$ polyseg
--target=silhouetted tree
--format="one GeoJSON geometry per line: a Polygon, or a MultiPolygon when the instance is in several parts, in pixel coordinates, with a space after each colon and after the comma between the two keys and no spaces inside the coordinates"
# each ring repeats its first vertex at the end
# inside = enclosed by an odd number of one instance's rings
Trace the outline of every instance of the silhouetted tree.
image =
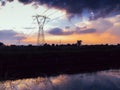
{"type": "Polygon", "coordinates": [[[77,40],[77,46],[81,46],[82,44],[82,40],[77,40]]]}
{"type": "Polygon", "coordinates": [[[0,46],[5,46],[4,43],[0,42],[0,46]]]}

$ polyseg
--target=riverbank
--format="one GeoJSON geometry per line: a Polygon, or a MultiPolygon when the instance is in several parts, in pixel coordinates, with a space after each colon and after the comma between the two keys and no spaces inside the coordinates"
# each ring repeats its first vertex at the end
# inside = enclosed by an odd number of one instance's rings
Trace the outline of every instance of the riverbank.
{"type": "Polygon", "coordinates": [[[43,46],[4,46],[0,47],[0,80],[13,79],[28,78],[42,76],[47,76],[63,74],[72,74],[86,72],[92,72],[102,70],[113,69],[120,68],[120,45],[98,45],[80,46],[70,45],[52,46],[47,45],[43,46]]]}

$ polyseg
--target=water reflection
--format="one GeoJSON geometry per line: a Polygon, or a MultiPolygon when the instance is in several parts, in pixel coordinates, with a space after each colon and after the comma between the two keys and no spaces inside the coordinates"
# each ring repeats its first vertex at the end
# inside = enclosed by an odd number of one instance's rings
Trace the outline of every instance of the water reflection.
{"type": "Polygon", "coordinates": [[[89,73],[74,75],[61,75],[56,77],[44,78],[40,77],[33,79],[27,79],[11,81],[0,82],[0,90],[120,90],[120,70],[108,70],[110,71],[105,71],[94,73],[89,73]]]}

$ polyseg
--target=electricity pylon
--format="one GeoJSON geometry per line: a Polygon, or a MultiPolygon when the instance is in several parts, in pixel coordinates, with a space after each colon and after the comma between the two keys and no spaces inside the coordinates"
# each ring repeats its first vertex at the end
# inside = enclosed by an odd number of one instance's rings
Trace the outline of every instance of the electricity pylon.
{"type": "Polygon", "coordinates": [[[47,19],[50,19],[48,17],[41,15],[34,15],[36,16],[32,16],[37,20],[38,26],[38,32],[37,41],[37,45],[44,45],[45,41],[44,28],[45,23],[47,19]]]}

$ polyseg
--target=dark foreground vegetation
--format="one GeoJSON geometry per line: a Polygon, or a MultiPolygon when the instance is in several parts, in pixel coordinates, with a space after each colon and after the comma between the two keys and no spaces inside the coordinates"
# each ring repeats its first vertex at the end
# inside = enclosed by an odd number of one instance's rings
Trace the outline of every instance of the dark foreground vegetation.
{"type": "Polygon", "coordinates": [[[33,45],[25,46],[14,46],[16,45],[8,46],[0,46],[0,80],[13,79],[27,78],[41,76],[46,76],[62,74],[72,74],[86,72],[92,72],[100,70],[113,69],[120,68],[120,45],[94,45],[88,46],[86,45],[78,46],[74,44],[72,45],[49,45],[45,44],[44,46],[31,46],[33,45]]]}

